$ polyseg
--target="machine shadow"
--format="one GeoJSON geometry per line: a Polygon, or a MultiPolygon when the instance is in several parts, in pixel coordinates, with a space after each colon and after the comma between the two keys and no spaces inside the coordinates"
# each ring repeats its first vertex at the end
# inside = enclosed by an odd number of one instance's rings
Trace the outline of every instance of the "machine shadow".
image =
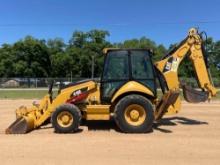
{"type": "Polygon", "coordinates": [[[153,125],[153,129],[157,130],[164,133],[172,133],[172,131],[167,129],[161,128],[159,127],[164,126],[177,126],[178,124],[189,125],[208,125],[208,122],[196,120],[195,119],[191,119],[184,117],[168,117],[170,118],[166,118],[162,119],[153,125]]]}
{"type": "MultiPolygon", "coordinates": [[[[191,119],[184,117],[169,117],[167,118],[162,119],[159,121],[154,123],[153,125],[153,129],[149,132],[147,133],[151,133],[155,130],[159,131],[163,133],[172,133],[172,131],[168,129],[162,128],[160,127],[167,126],[178,126],[179,124],[188,125],[208,125],[208,122],[191,119]]],[[[113,119],[112,119],[108,121],[90,121],[82,120],[81,125],[82,126],[84,126],[88,128],[88,131],[108,131],[113,130],[120,133],[123,133],[118,127],[113,119]]],[[[51,124],[47,124],[47,125],[41,127],[40,129],[49,129],[53,128],[51,124]]],[[[76,132],[74,133],[78,133],[83,132],[83,129],[79,128],[80,129],[76,132]]]]}
{"type": "Polygon", "coordinates": [[[85,126],[88,127],[88,131],[108,131],[113,130],[117,132],[121,132],[121,131],[118,127],[114,121],[115,120],[112,120],[108,121],[82,121],[81,126],[85,126]]]}
{"type": "MultiPolygon", "coordinates": [[[[120,131],[114,121],[110,120],[111,121],[88,121],[82,120],[80,126],[84,126],[89,128],[88,129],[89,131],[104,130],[109,131],[113,129],[114,130],[118,132],[119,131],[120,131]]],[[[40,127],[39,130],[52,129],[53,129],[53,127],[51,123],[47,124],[46,124],[40,127]]],[[[77,132],[73,132],[75,133],[79,133],[84,131],[83,130],[82,128],[79,128],[77,132]]],[[[37,128],[36,130],[38,130],[37,128]]]]}

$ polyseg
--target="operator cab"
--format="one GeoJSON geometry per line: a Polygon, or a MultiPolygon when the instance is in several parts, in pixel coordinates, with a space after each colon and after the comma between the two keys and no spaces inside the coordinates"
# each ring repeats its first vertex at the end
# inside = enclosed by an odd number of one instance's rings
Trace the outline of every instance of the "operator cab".
{"type": "Polygon", "coordinates": [[[155,96],[156,94],[156,82],[154,73],[154,66],[151,57],[152,53],[150,50],[144,49],[106,49],[108,50],[104,50],[106,55],[105,57],[105,61],[101,81],[101,96],[102,102],[106,103],[110,103],[111,99],[116,92],[124,85],[128,82],[131,81],[135,81],[143,85],[153,92],[155,96]]]}

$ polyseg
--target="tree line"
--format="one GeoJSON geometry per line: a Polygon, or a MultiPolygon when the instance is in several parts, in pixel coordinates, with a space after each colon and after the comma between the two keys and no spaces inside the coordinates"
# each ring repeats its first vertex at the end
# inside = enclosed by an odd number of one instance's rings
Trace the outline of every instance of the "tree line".
{"type": "MultiPolygon", "coordinates": [[[[169,49],[167,49],[162,45],[157,45],[155,42],[148,38],[144,37],[137,39],[126,40],[119,43],[110,43],[106,38],[111,34],[107,31],[101,30],[92,30],[87,32],[78,31],[74,31],[68,43],[66,43],[60,38],[51,39],[47,40],[35,38],[31,36],[26,36],[25,38],[18,41],[13,44],[3,44],[0,48],[0,77],[4,78],[15,77],[32,77],[36,78],[41,77],[70,77],[71,75],[76,78],[79,77],[91,77],[91,68],[93,59],[94,57],[94,63],[95,77],[100,77],[102,70],[104,57],[102,50],[107,47],[128,48],[148,48],[154,51],[153,61],[157,61],[170,50],[174,45],[171,45],[169,49]]],[[[207,43],[207,50],[209,57],[210,66],[213,77],[220,78],[220,41],[215,42],[212,38],[208,38],[207,43]]],[[[188,77],[192,76],[192,65],[186,61],[182,66],[179,73],[181,77],[188,77]]]]}

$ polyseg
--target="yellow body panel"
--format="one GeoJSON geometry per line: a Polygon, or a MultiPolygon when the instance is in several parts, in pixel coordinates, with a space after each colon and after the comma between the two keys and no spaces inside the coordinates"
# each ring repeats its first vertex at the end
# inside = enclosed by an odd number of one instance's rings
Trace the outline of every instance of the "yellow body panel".
{"type": "Polygon", "coordinates": [[[95,105],[100,104],[101,104],[100,91],[100,85],[97,84],[95,88],[92,90],[91,90],[87,99],[88,102],[92,104],[97,104],[95,105]]]}
{"type": "Polygon", "coordinates": [[[170,66],[170,71],[163,73],[164,67],[165,67],[167,63],[169,58],[166,58],[163,60],[155,63],[156,67],[158,68],[160,72],[164,74],[164,77],[167,83],[169,89],[179,89],[179,84],[178,73],[178,69],[179,65],[183,59],[184,55],[188,52],[189,48],[189,46],[186,42],[185,44],[183,44],[179,50],[175,52],[172,56],[173,57],[177,59],[177,62],[173,65],[170,66]]]}
{"type": "Polygon", "coordinates": [[[86,106],[86,120],[109,120],[110,118],[110,105],[90,105],[86,106]]]}
{"type": "Polygon", "coordinates": [[[154,95],[151,90],[146,87],[143,85],[137,82],[133,81],[130,81],[128,82],[119,89],[114,95],[111,101],[112,102],[114,102],[117,98],[123,94],[131,92],[138,92],[146,94],[150,96],[154,96],[154,95]]]}

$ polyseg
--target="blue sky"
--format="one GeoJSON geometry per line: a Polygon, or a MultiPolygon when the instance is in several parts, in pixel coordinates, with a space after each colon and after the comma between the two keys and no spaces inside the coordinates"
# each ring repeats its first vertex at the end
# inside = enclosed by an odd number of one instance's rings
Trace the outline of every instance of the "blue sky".
{"type": "Polygon", "coordinates": [[[70,38],[74,30],[80,30],[87,31],[95,28],[107,30],[111,33],[111,36],[107,39],[112,42],[119,42],[128,39],[137,38],[145,36],[153,40],[158,44],[163,44],[167,46],[180,41],[185,37],[189,28],[193,26],[199,27],[201,30],[205,30],[208,34],[216,40],[220,40],[220,0],[183,0],[185,1],[177,0],[82,0],[78,1],[70,0],[0,0],[0,44],[5,43],[12,43],[28,35],[31,35],[40,39],[45,38],[45,39],[59,37],[63,38],[67,42],[70,38]]]}

